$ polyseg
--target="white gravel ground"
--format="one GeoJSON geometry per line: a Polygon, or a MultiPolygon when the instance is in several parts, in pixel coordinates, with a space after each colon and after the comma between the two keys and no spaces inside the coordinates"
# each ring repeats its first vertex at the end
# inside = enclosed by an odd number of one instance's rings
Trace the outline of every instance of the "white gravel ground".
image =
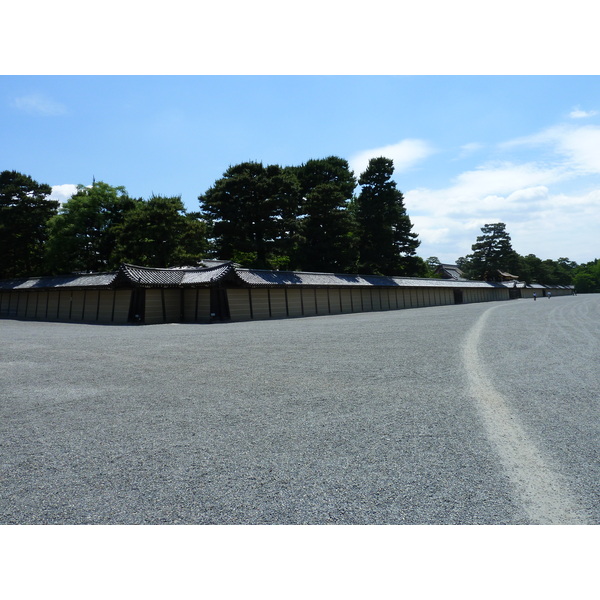
{"type": "Polygon", "coordinates": [[[518,524],[553,522],[560,498],[572,507],[573,522],[600,523],[598,435],[600,295],[489,303],[273,321],[207,325],[105,326],[0,320],[0,479],[0,523],[47,524],[518,524]],[[485,417],[480,378],[503,401],[503,422],[517,422],[522,442],[532,448],[559,486],[548,510],[530,505],[532,481],[517,481],[531,466],[523,453],[511,467],[485,417]]]}

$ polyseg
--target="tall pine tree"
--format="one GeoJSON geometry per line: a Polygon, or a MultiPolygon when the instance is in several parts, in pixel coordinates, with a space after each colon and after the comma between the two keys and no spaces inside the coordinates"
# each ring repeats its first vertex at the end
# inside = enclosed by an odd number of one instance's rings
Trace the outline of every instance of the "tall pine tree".
{"type": "Polygon", "coordinates": [[[352,272],[355,263],[349,207],[356,184],[356,180],[346,160],[335,156],[331,156],[323,159],[312,159],[300,166],[293,168],[299,179],[302,198],[299,209],[298,224],[298,244],[294,262],[295,268],[307,271],[352,272]]]}
{"type": "Polygon", "coordinates": [[[476,243],[472,245],[472,254],[457,260],[457,263],[469,278],[473,279],[495,281],[501,278],[498,271],[507,271],[515,275],[519,275],[513,271],[519,270],[519,256],[512,248],[510,236],[506,230],[506,224],[500,223],[485,224],[481,229],[482,235],[477,237],[476,243]]]}
{"type": "Polygon", "coordinates": [[[51,187],[47,184],[40,184],[29,176],[13,171],[2,171],[0,175],[0,278],[23,277],[43,274],[44,249],[47,238],[47,222],[57,211],[59,202],[47,199],[51,192],[51,187]]]}
{"type": "Polygon", "coordinates": [[[422,266],[416,255],[416,250],[420,243],[417,234],[412,231],[413,226],[406,212],[403,194],[396,188],[396,184],[392,179],[394,169],[392,160],[384,157],[370,159],[367,167],[358,180],[361,189],[354,205],[354,214],[358,247],[358,272],[369,274],[400,275],[411,276],[421,274],[422,266]]]}
{"type": "Polygon", "coordinates": [[[290,250],[288,241],[291,235],[298,202],[298,183],[294,174],[276,165],[265,165],[255,162],[245,162],[230,167],[218,181],[199,198],[202,219],[206,222],[214,256],[227,260],[233,260],[249,267],[268,268],[283,266],[290,260],[286,255],[290,250]]]}

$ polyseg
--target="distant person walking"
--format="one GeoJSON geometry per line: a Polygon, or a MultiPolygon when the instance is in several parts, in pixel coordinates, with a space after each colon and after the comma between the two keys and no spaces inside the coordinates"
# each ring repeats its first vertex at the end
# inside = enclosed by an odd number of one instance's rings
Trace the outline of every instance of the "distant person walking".
{"type": "Polygon", "coordinates": [[[537,299],[537,295],[535,291],[533,294],[533,298],[535,302],[537,299]]]}
{"type": "Polygon", "coordinates": [[[547,297],[549,300],[551,296],[551,292],[549,290],[547,293],[547,297]]]}

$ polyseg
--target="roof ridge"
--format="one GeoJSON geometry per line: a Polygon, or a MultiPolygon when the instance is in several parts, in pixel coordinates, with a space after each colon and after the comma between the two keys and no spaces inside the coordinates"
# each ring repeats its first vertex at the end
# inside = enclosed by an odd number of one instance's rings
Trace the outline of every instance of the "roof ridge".
{"type": "Polygon", "coordinates": [[[224,267],[228,267],[233,264],[231,260],[214,266],[206,267],[151,267],[136,265],[129,263],[122,263],[119,270],[123,267],[149,271],[181,272],[188,272],[207,271],[220,269],[224,267]]]}

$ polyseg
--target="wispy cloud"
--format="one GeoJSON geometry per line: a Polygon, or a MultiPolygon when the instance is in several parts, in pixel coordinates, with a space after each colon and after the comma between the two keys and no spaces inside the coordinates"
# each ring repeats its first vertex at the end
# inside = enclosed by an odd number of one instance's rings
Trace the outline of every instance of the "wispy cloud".
{"type": "Polygon", "coordinates": [[[31,114],[35,114],[45,116],[59,116],[67,113],[66,106],[44,95],[35,93],[18,97],[13,99],[12,104],[13,107],[21,111],[31,114]]]}
{"type": "Polygon", "coordinates": [[[538,133],[509,141],[501,145],[504,149],[510,149],[519,146],[540,147],[549,155],[554,154],[553,159],[558,162],[566,158],[569,162],[564,166],[580,172],[591,173],[600,173],[600,127],[592,125],[575,126],[571,125],[558,125],[543,130],[538,133]]]}
{"type": "Polygon", "coordinates": [[[357,178],[365,170],[371,158],[385,157],[393,160],[395,174],[406,171],[412,168],[419,162],[425,159],[437,151],[427,141],[418,139],[405,139],[395,144],[387,145],[359,152],[350,158],[349,163],[357,178]]]}
{"type": "Polygon", "coordinates": [[[426,214],[437,217],[450,216],[467,220],[474,215],[479,215],[483,218],[490,218],[489,215],[518,212],[526,210],[526,206],[546,190],[549,184],[562,180],[566,175],[560,168],[543,168],[534,163],[514,164],[506,162],[486,164],[477,169],[463,172],[455,178],[450,186],[442,189],[434,190],[423,188],[405,192],[407,207],[411,215],[426,214]]]}
{"type": "Polygon", "coordinates": [[[480,143],[476,142],[471,142],[464,145],[460,147],[460,153],[457,159],[461,159],[470,156],[475,153],[483,149],[484,145],[480,143]]]}
{"type": "Polygon", "coordinates": [[[569,117],[573,119],[579,119],[591,117],[597,115],[599,111],[593,110],[586,111],[579,108],[580,107],[576,107],[569,113],[569,117]]]}
{"type": "Polygon", "coordinates": [[[499,147],[510,156],[512,150],[533,150],[522,163],[513,156],[507,161],[489,161],[474,169],[460,173],[446,187],[438,189],[419,188],[404,192],[406,207],[422,242],[422,251],[428,256],[427,246],[431,243],[432,253],[449,262],[467,254],[484,223],[505,221],[516,251],[523,254],[534,253],[543,258],[559,258],[554,255],[554,247],[569,247],[574,261],[578,255],[589,254],[589,243],[580,240],[589,240],[588,234],[600,228],[600,192],[597,187],[600,173],[600,127],[559,125],[545,129],[533,135],[507,141],[499,147]],[[566,231],[580,231],[587,234],[574,237],[566,231]]]}

